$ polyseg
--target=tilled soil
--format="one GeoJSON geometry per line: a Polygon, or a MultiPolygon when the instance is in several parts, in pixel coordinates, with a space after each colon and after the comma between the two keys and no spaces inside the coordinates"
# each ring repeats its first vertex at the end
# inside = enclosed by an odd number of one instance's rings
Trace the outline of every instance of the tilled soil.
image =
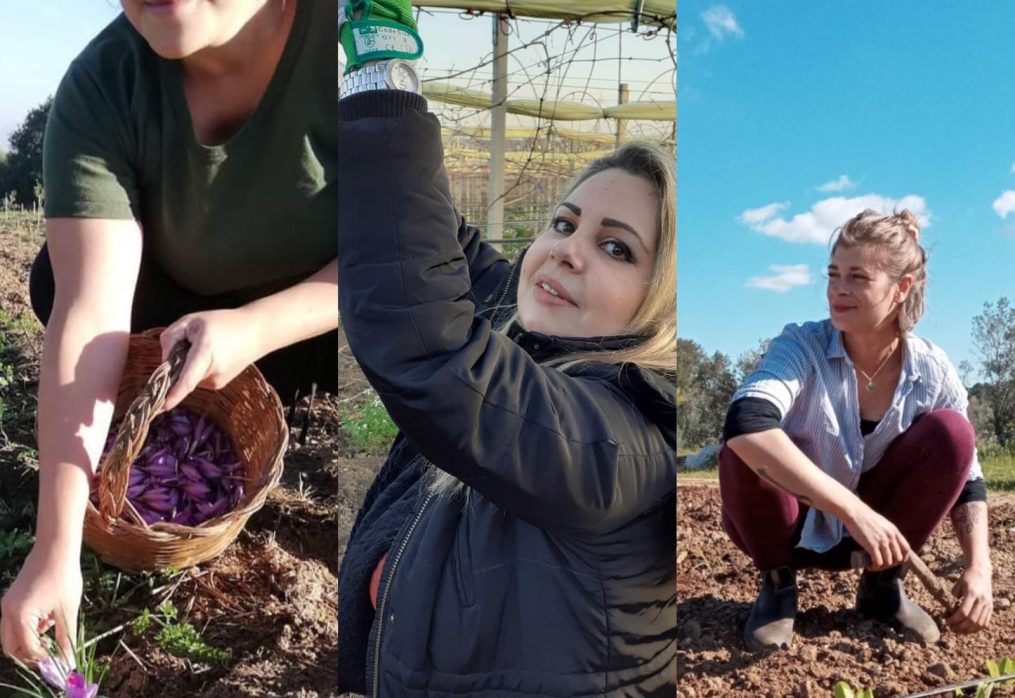
{"type": "MultiPolygon", "coordinates": [[[[910,642],[893,628],[861,619],[852,608],[859,572],[827,572],[809,569],[798,573],[800,599],[794,646],[785,651],[751,655],[743,647],[740,631],[758,590],[758,575],[749,559],[730,542],[721,526],[719,493],[713,484],[678,485],[678,695],[688,698],[707,696],[831,696],[834,683],[845,679],[855,688],[872,688],[878,698],[903,695],[987,676],[985,661],[1015,654],[1015,497],[992,497],[990,512],[991,549],[994,568],[995,613],[990,627],[982,633],[959,636],[945,629],[937,645],[926,647],[910,642]]],[[[962,570],[960,549],[947,521],[920,553],[925,563],[950,586],[962,570]]],[[[934,613],[934,600],[911,574],[905,581],[906,593],[924,608],[934,613]]],[[[994,696],[1015,694],[1010,688],[994,690],[994,696]]]]}

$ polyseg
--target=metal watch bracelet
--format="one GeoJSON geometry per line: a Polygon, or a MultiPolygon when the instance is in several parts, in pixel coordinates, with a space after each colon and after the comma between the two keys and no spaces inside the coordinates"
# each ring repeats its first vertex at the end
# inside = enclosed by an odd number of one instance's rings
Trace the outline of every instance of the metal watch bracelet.
{"type": "Polygon", "coordinates": [[[401,90],[421,94],[420,83],[414,67],[411,62],[399,59],[390,59],[367,64],[345,76],[340,84],[340,98],[370,90],[401,90]]]}

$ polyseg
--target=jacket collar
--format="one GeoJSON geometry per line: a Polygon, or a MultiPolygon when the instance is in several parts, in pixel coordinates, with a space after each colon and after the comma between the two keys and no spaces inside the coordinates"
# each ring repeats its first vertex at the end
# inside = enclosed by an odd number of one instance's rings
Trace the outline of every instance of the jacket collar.
{"type": "Polygon", "coordinates": [[[642,342],[643,338],[637,335],[627,335],[585,338],[562,337],[524,330],[516,321],[508,330],[508,336],[538,362],[544,361],[567,354],[606,351],[616,351],[630,348],[642,342]]]}

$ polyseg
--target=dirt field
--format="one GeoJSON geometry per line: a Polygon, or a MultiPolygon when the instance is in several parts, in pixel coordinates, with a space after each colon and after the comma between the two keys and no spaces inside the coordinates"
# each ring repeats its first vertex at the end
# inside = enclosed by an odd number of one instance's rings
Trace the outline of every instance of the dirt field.
{"type": "MultiPolygon", "coordinates": [[[[995,615],[989,630],[975,635],[958,636],[946,630],[937,646],[923,647],[909,642],[887,626],[862,621],[852,608],[858,572],[833,573],[809,570],[799,573],[800,601],[795,643],[789,651],[755,655],[744,651],[739,630],[757,593],[758,578],[748,558],[731,544],[721,527],[718,488],[711,484],[680,484],[678,488],[678,695],[690,698],[706,696],[831,696],[834,682],[845,679],[855,688],[872,688],[878,698],[902,695],[986,676],[985,661],[1015,655],[1015,496],[992,497],[990,516],[991,543],[995,585],[995,615]]],[[[938,574],[953,581],[960,572],[960,550],[947,522],[921,552],[925,561],[938,574]]],[[[932,599],[912,576],[906,580],[906,592],[926,609],[934,608],[932,599]]],[[[995,690],[994,696],[1015,695],[1011,688],[995,690]]]]}
{"type": "MultiPolygon", "coordinates": [[[[295,412],[283,482],[229,550],[217,560],[182,573],[163,575],[124,575],[118,578],[116,569],[98,565],[88,553],[83,557],[86,591],[83,609],[89,638],[112,630],[98,645],[98,657],[110,667],[100,693],[114,698],[169,697],[298,696],[304,698],[335,696],[337,656],[337,552],[335,522],[349,518],[348,496],[335,495],[349,463],[338,456],[346,449],[340,427],[338,396],[318,396],[304,444],[299,443],[306,415],[306,401],[295,412]],[[175,656],[157,638],[157,628],[138,634],[131,628],[136,617],[167,599],[178,609],[180,620],[192,624],[206,645],[232,653],[226,661],[205,663],[175,656]]],[[[4,327],[3,361],[13,365],[14,380],[3,389],[4,433],[0,450],[0,532],[33,528],[37,478],[33,429],[41,337],[4,327]]],[[[23,230],[4,230],[0,223],[0,306],[6,319],[25,317],[20,326],[37,327],[27,301],[27,274],[42,237],[23,230]]],[[[0,561],[0,587],[7,588],[27,550],[0,561]]],[[[0,659],[0,682],[17,682],[12,662],[0,659]]]]}

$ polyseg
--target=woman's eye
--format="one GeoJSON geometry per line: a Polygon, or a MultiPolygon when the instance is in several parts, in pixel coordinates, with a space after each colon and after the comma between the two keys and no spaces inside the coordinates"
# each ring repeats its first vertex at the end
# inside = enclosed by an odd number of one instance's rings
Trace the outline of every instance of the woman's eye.
{"type": "Polygon", "coordinates": [[[628,247],[622,243],[612,240],[607,240],[602,246],[609,256],[612,258],[629,262],[633,262],[633,257],[628,247]]]}
{"type": "Polygon", "coordinates": [[[550,227],[556,232],[563,234],[570,234],[574,232],[575,228],[573,222],[565,218],[558,217],[553,220],[550,227]]]}

